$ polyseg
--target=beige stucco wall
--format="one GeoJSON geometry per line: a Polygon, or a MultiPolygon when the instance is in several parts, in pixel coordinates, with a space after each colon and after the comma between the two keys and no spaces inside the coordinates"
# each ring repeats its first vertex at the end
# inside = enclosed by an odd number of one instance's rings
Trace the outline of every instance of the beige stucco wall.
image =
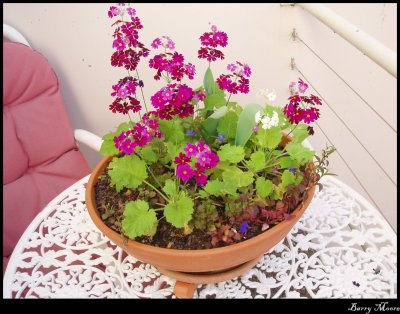
{"type": "MultiPolygon", "coordinates": [[[[243,104],[260,101],[255,94],[259,88],[274,88],[278,94],[276,104],[285,105],[288,82],[298,77],[298,73],[290,69],[290,58],[294,57],[297,65],[329,104],[347,124],[393,179],[397,182],[397,134],[391,130],[334,74],[300,42],[292,42],[290,34],[294,27],[305,42],[393,126],[397,129],[396,107],[397,91],[395,79],[348,43],[301,8],[276,4],[134,4],[145,28],[140,33],[141,40],[148,45],[156,36],[169,35],[175,40],[177,50],[185,55],[186,60],[195,64],[198,73],[191,86],[200,86],[207,63],[197,59],[198,37],[204,32],[209,30],[209,21],[229,34],[229,45],[224,50],[226,59],[213,65],[213,73],[222,73],[227,63],[237,60],[249,63],[253,70],[249,95],[235,96],[236,100],[243,104]]],[[[125,117],[110,113],[108,106],[113,99],[110,95],[112,85],[125,74],[124,70],[111,67],[109,62],[112,52],[111,21],[107,16],[108,4],[3,4],[3,20],[23,33],[35,48],[46,56],[58,75],[67,109],[74,128],[83,128],[100,135],[112,130],[125,117]]],[[[395,229],[397,229],[397,196],[395,187],[326,105],[322,110],[321,126],[395,229]]],[[[327,6],[361,28],[391,49],[397,52],[397,4],[327,4],[327,6]]],[[[331,159],[332,170],[339,175],[340,179],[368,198],[368,196],[337,154],[331,159]]],[[[163,85],[152,80],[153,70],[149,71],[146,61],[139,65],[140,74],[145,83],[145,94],[148,98],[163,85]]],[[[311,142],[319,152],[328,141],[318,128],[311,142]]],[[[92,167],[101,158],[85,147],[81,147],[92,167]]]]}

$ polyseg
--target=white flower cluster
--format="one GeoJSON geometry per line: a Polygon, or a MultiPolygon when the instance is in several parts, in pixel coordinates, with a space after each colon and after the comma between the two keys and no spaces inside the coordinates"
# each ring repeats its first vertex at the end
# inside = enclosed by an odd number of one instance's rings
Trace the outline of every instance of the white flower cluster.
{"type": "Polygon", "coordinates": [[[262,126],[261,127],[266,130],[279,125],[279,121],[278,113],[275,111],[273,111],[272,116],[271,118],[269,115],[265,114],[260,111],[258,111],[255,115],[255,121],[258,125],[261,121],[262,126]]]}
{"type": "Polygon", "coordinates": [[[270,102],[276,101],[275,100],[277,96],[275,90],[270,91],[267,89],[261,89],[257,92],[256,96],[260,98],[260,97],[264,97],[270,102]]]}

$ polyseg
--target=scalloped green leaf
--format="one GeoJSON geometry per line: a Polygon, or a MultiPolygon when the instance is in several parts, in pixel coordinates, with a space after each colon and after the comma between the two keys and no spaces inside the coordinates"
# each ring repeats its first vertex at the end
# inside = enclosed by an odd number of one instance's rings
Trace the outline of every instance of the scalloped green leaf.
{"type": "Polygon", "coordinates": [[[287,187],[288,185],[296,183],[295,182],[295,175],[291,172],[287,170],[285,170],[282,174],[281,180],[283,187],[287,187]]]}
{"type": "Polygon", "coordinates": [[[120,192],[124,187],[131,188],[137,188],[148,176],[145,162],[135,155],[127,155],[122,157],[117,158],[113,158],[108,167],[109,171],[108,172],[111,179],[111,183],[115,186],[117,191],[120,192]]]}
{"type": "Polygon", "coordinates": [[[166,143],[167,149],[167,154],[170,159],[170,160],[174,160],[174,159],[179,153],[183,151],[183,149],[185,146],[185,144],[183,143],[176,145],[174,143],[168,142],[166,143]]]}
{"type": "Polygon", "coordinates": [[[149,210],[149,206],[148,203],[142,200],[135,200],[137,201],[132,201],[125,204],[124,217],[122,221],[122,227],[124,234],[130,238],[134,238],[138,236],[147,235],[152,235],[155,233],[158,221],[156,215],[155,211],[152,209],[149,210]]]}
{"type": "Polygon", "coordinates": [[[307,132],[308,125],[306,124],[298,124],[293,131],[292,136],[293,137],[293,141],[296,142],[300,143],[304,141],[309,135],[308,130],[307,132]]]}
{"type": "Polygon", "coordinates": [[[247,171],[249,172],[244,172],[238,168],[237,167],[233,167],[229,169],[228,169],[223,172],[223,181],[231,185],[238,187],[244,187],[248,186],[253,183],[254,179],[253,174],[254,176],[253,172],[247,171]]]}
{"type": "Polygon", "coordinates": [[[268,195],[272,192],[274,184],[272,183],[273,182],[262,177],[258,177],[256,180],[256,190],[258,195],[263,198],[267,197],[268,195]]]}
{"type": "Polygon", "coordinates": [[[143,158],[146,161],[150,164],[155,162],[158,160],[158,156],[157,155],[154,151],[151,145],[147,145],[139,150],[140,154],[143,158]]]}
{"type": "Polygon", "coordinates": [[[254,103],[250,103],[252,104],[247,105],[240,114],[238,119],[236,135],[235,142],[236,145],[243,146],[246,144],[250,137],[253,133],[253,129],[256,125],[255,118],[255,114],[259,111],[263,111],[263,108],[259,105],[254,103]]]}
{"type": "Polygon", "coordinates": [[[122,131],[126,131],[129,129],[129,125],[134,125],[133,123],[129,122],[130,123],[124,122],[120,124],[119,124],[116,130],[117,131],[110,132],[104,135],[102,138],[103,141],[99,151],[99,153],[103,155],[104,156],[111,156],[115,155],[119,153],[119,150],[115,147],[114,138],[116,136],[120,135],[122,131]]]}
{"type": "Polygon", "coordinates": [[[166,220],[174,226],[178,228],[184,227],[192,218],[192,214],[194,210],[193,205],[194,205],[192,199],[186,196],[182,196],[179,200],[175,202],[171,202],[164,207],[164,213],[166,220]]]}
{"type": "Polygon", "coordinates": [[[280,127],[273,127],[267,130],[261,129],[257,132],[257,137],[259,145],[263,147],[266,147],[271,150],[276,148],[280,143],[282,139],[282,131],[280,127]]]}
{"type": "Polygon", "coordinates": [[[297,176],[294,183],[296,186],[300,184],[302,182],[303,178],[303,177],[304,176],[300,175],[298,176],[297,176]]]}
{"type": "Polygon", "coordinates": [[[204,188],[204,190],[208,193],[212,195],[218,196],[222,196],[226,194],[232,195],[236,195],[236,186],[231,182],[226,182],[218,180],[209,180],[204,188]]]}
{"type": "Polygon", "coordinates": [[[309,149],[301,145],[303,144],[290,142],[285,147],[285,149],[292,158],[299,162],[300,166],[301,165],[307,162],[311,161],[315,153],[315,151],[309,149]]]}
{"type": "Polygon", "coordinates": [[[219,151],[217,152],[219,157],[221,161],[228,161],[232,163],[237,163],[244,159],[245,155],[245,154],[244,150],[242,146],[237,146],[229,144],[224,144],[226,145],[221,146],[219,151]]]}
{"type": "Polygon", "coordinates": [[[279,159],[279,164],[280,168],[284,168],[297,167],[299,164],[297,160],[295,160],[288,156],[284,156],[279,159]]]}
{"type": "Polygon", "coordinates": [[[282,200],[283,196],[286,191],[285,186],[284,188],[282,184],[277,184],[279,185],[273,185],[273,189],[271,193],[270,194],[270,198],[274,200],[282,200]]]}
{"type": "Polygon", "coordinates": [[[170,142],[176,143],[180,143],[184,141],[185,139],[185,134],[181,121],[177,120],[159,120],[159,125],[161,133],[165,135],[165,139],[170,142]]]}
{"type": "Polygon", "coordinates": [[[99,153],[104,156],[111,156],[115,155],[119,153],[119,151],[115,146],[115,144],[113,140],[105,139],[105,141],[104,139],[100,148],[99,153]]]}
{"type": "Polygon", "coordinates": [[[176,198],[178,195],[178,188],[175,181],[169,179],[165,181],[165,185],[163,189],[164,191],[167,195],[173,197],[171,198],[176,198]]]}
{"type": "Polygon", "coordinates": [[[251,170],[255,172],[261,171],[266,165],[266,157],[264,152],[258,151],[250,155],[250,159],[247,163],[247,167],[251,170]]]}

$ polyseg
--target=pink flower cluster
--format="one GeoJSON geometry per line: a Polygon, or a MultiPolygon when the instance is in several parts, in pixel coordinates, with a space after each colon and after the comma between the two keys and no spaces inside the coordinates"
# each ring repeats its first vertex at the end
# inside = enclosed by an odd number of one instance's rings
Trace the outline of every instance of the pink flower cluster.
{"type": "Polygon", "coordinates": [[[229,64],[226,68],[233,74],[228,74],[226,75],[222,74],[218,77],[216,81],[220,89],[228,91],[229,93],[236,94],[239,92],[247,94],[249,91],[249,79],[247,78],[251,76],[251,71],[250,67],[246,64],[236,61],[236,64],[229,64]]]}
{"type": "MultiPolygon", "coordinates": [[[[115,50],[111,57],[111,65],[117,67],[124,67],[129,71],[135,71],[142,56],[147,58],[149,51],[142,43],[138,41],[138,30],[143,28],[140,19],[136,15],[136,10],[124,4],[118,4],[118,6],[111,6],[108,12],[108,17],[113,18],[120,15],[120,18],[112,26],[117,25],[113,35],[113,47],[115,50]],[[126,12],[132,21],[123,21],[122,19],[126,12]]],[[[136,112],[141,110],[140,101],[136,99],[135,95],[137,86],[142,86],[143,83],[129,76],[119,81],[118,84],[112,86],[114,91],[111,95],[117,97],[108,108],[114,113],[120,113],[127,114],[129,110],[136,112]]]]}
{"type": "Polygon", "coordinates": [[[120,113],[127,114],[129,110],[136,112],[140,111],[141,107],[140,102],[134,97],[136,93],[136,87],[140,85],[140,82],[135,78],[129,76],[122,79],[115,85],[112,86],[113,91],[110,95],[117,98],[113,102],[108,108],[114,113],[118,112],[120,113]]]}
{"type": "Polygon", "coordinates": [[[219,50],[214,48],[219,46],[226,47],[228,43],[228,37],[226,33],[221,31],[218,31],[216,26],[214,25],[211,27],[212,31],[204,33],[200,38],[201,44],[203,47],[200,48],[198,52],[198,58],[202,59],[206,59],[210,62],[215,61],[218,59],[224,59],[224,54],[219,50]]]}
{"type": "Polygon", "coordinates": [[[138,30],[143,28],[140,19],[136,16],[136,11],[132,8],[129,7],[125,8],[120,8],[113,6],[111,6],[108,15],[111,19],[116,16],[120,16],[122,18],[118,20],[112,25],[120,25],[114,31],[113,38],[114,36],[113,47],[116,51],[111,56],[111,66],[121,67],[123,66],[128,70],[135,70],[139,62],[141,57],[148,57],[149,51],[142,43],[138,41],[138,30]],[[122,17],[126,12],[132,21],[123,21],[122,17]]]}
{"type": "Polygon", "coordinates": [[[151,46],[155,49],[156,49],[160,46],[164,47],[165,49],[174,50],[175,48],[175,44],[170,37],[166,36],[161,36],[160,38],[156,38],[152,43],[151,46]]]}
{"type": "Polygon", "coordinates": [[[136,123],[134,127],[130,130],[122,132],[119,136],[114,137],[114,143],[115,147],[126,154],[133,154],[137,146],[142,147],[146,146],[152,139],[154,137],[161,138],[162,134],[160,133],[158,120],[154,119],[150,119],[150,114],[146,114],[143,118],[141,123],[136,123]]]}
{"type": "Polygon", "coordinates": [[[185,75],[190,79],[194,78],[195,71],[195,67],[192,63],[185,64],[183,55],[175,51],[174,53],[164,53],[156,55],[151,59],[149,61],[149,67],[157,70],[157,74],[154,77],[154,79],[158,80],[161,78],[163,70],[168,75],[170,75],[172,80],[181,81],[185,75]]]}
{"type": "Polygon", "coordinates": [[[151,97],[152,104],[157,110],[154,114],[161,119],[167,120],[171,120],[173,116],[177,115],[181,118],[185,118],[194,113],[194,106],[193,102],[205,99],[205,93],[202,91],[193,91],[191,88],[184,84],[169,84],[162,88],[151,97]]]}
{"type": "MultiPolygon", "coordinates": [[[[289,87],[293,95],[288,99],[289,103],[285,105],[283,111],[284,113],[292,124],[297,124],[302,121],[307,124],[315,121],[320,117],[319,110],[315,105],[322,105],[321,99],[314,95],[306,96],[302,96],[298,93],[304,93],[308,88],[308,84],[299,79],[297,86],[295,82],[292,82],[289,87]]],[[[313,133],[311,126],[309,129],[309,134],[313,133]]]]}
{"type": "Polygon", "coordinates": [[[174,162],[177,166],[176,172],[176,176],[184,182],[188,182],[193,177],[198,185],[204,186],[206,183],[208,178],[204,171],[214,168],[218,164],[219,160],[218,155],[213,152],[208,145],[205,144],[204,141],[201,141],[197,143],[187,143],[184,149],[184,153],[180,153],[176,158],[175,156],[174,162]]]}

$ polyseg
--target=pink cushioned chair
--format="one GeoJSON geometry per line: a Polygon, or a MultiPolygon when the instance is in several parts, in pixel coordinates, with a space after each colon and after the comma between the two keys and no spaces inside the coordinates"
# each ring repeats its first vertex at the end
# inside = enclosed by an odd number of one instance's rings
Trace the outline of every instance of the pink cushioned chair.
{"type": "MultiPolygon", "coordinates": [[[[55,197],[66,188],[89,173],[90,169],[86,161],[76,145],[74,134],[61,97],[57,76],[44,56],[25,44],[8,41],[3,41],[3,216],[3,276],[9,259],[14,248],[24,231],[37,214],[55,197]]],[[[101,140],[94,135],[79,129],[76,133],[77,137],[88,136],[96,142],[90,146],[98,150],[101,140]]],[[[3,38],[6,29],[3,24],[3,38]]]]}

